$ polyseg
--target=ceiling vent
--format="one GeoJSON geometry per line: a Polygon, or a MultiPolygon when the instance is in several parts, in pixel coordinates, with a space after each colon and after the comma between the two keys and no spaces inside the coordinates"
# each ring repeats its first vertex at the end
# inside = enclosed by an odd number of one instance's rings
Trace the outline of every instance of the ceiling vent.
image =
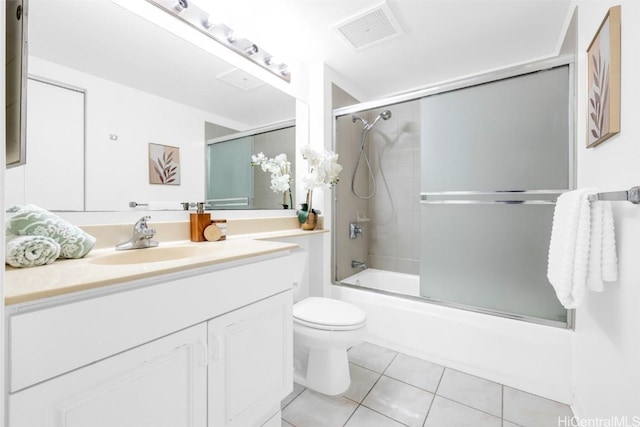
{"type": "Polygon", "coordinates": [[[404,33],[398,22],[385,2],[373,8],[352,17],[347,20],[340,23],[334,27],[340,36],[351,44],[355,48],[360,50],[400,36],[404,33]]]}
{"type": "Polygon", "coordinates": [[[264,83],[263,81],[240,69],[235,68],[223,73],[216,76],[216,78],[237,88],[247,91],[254,89],[263,85],[264,83]]]}

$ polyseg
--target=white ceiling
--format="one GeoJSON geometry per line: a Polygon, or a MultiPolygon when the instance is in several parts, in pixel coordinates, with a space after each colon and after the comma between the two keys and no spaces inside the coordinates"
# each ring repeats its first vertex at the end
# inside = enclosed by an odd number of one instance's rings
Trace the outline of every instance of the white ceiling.
{"type": "Polygon", "coordinates": [[[341,38],[333,28],[337,24],[381,3],[377,0],[197,0],[198,4],[214,13],[219,13],[231,26],[240,25],[250,38],[270,52],[307,61],[323,61],[338,72],[369,98],[402,92],[427,85],[557,54],[572,10],[571,0],[388,0],[386,3],[398,20],[405,34],[395,39],[358,51],[341,38]]]}
{"type": "MultiPolygon", "coordinates": [[[[378,0],[193,0],[197,5],[206,9],[268,51],[289,61],[308,62],[323,61],[339,73],[367,100],[398,93],[436,83],[553,55],[558,52],[572,9],[571,0],[388,0],[387,4],[404,30],[403,36],[357,51],[339,36],[333,26],[380,4],[378,0]]],[[[217,75],[232,69],[229,65],[105,0],[30,0],[30,54],[57,62],[208,111],[229,116],[250,126],[257,126],[292,117],[294,104],[291,98],[266,85],[244,92],[216,79],[217,75]]]]}

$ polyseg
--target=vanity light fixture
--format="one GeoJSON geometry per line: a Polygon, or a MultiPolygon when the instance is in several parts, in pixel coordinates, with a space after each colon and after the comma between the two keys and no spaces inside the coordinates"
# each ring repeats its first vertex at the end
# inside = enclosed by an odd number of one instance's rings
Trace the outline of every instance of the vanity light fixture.
{"type": "Polygon", "coordinates": [[[188,8],[188,1],[186,0],[179,0],[174,4],[173,9],[179,13],[183,11],[184,9],[188,8]]]}
{"type": "MultiPolygon", "coordinates": [[[[246,54],[250,56],[255,54],[259,52],[259,49],[257,45],[253,44],[244,49],[245,53],[246,54]]],[[[266,61],[265,62],[266,64],[266,61]]]]}
{"type": "Polygon", "coordinates": [[[280,62],[272,55],[260,48],[253,42],[234,33],[233,29],[223,23],[213,20],[208,13],[188,0],[145,0],[148,2],[160,8],[228,48],[284,80],[290,83],[291,75],[288,66],[284,63],[280,62]]]}
{"type": "Polygon", "coordinates": [[[232,44],[236,43],[238,40],[234,32],[230,32],[227,36],[227,41],[232,44]]]}
{"type": "Polygon", "coordinates": [[[216,25],[218,25],[218,23],[213,20],[210,16],[208,16],[203,20],[202,24],[206,29],[210,29],[216,25]]]}

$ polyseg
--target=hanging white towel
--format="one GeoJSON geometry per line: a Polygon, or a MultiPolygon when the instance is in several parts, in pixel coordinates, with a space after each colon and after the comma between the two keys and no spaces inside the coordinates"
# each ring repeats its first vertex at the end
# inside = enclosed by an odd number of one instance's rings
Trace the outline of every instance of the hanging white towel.
{"type": "Polygon", "coordinates": [[[602,201],[593,201],[591,205],[591,241],[589,257],[589,273],[587,281],[587,285],[588,289],[596,292],[602,292],[604,289],[604,281],[609,282],[616,281],[618,277],[617,257],[615,241],[615,234],[612,210],[610,202],[602,201]]]}
{"type": "Polygon", "coordinates": [[[585,294],[590,245],[591,219],[590,204],[588,200],[588,195],[596,192],[592,189],[582,189],[563,193],[557,200],[554,214],[549,253],[547,276],[554,289],[559,300],[565,308],[576,308],[582,301],[585,294]]]}

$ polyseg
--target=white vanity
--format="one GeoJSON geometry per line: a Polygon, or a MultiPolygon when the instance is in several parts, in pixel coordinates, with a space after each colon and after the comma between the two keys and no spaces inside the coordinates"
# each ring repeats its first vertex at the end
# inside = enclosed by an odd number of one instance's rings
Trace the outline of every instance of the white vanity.
{"type": "Polygon", "coordinates": [[[292,258],[290,254],[297,244],[247,240],[214,243],[219,250],[205,261],[196,257],[166,262],[113,266],[94,262],[101,256],[92,254],[83,260],[58,261],[50,266],[7,271],[8,295],[7,315],[8,415],[11,427],[59,426],[72,427],[165,427],[280,426],[280,402],[292,389],[292,258]],[[50,296],[33,299],[10,294],[15,287],[38,288],[38,277],[49,282],[69,283],[67,278],[76,277],[75,287],[57,292],[31,294],[50,296]],[[80,290],[85,283],[98,283],[94,288],[80,290]]]}

